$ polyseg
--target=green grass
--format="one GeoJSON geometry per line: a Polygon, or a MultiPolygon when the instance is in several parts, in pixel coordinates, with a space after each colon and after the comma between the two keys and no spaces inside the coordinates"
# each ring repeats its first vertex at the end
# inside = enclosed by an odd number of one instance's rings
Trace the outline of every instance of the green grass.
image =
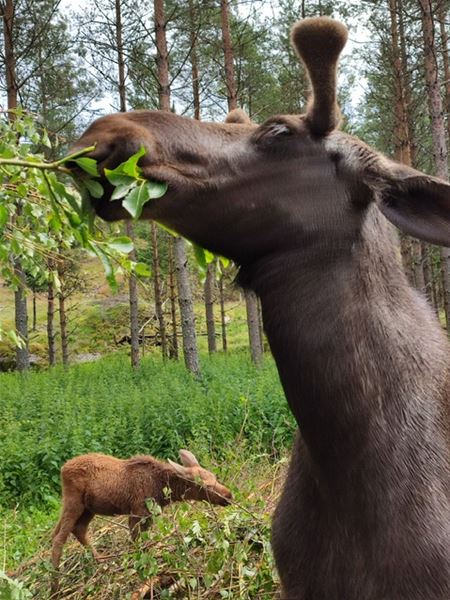
{"type": "Polygon", "coordinates": [[[187,447],[233,491],[235,504],[225,509],[213,509],[203,504],[175,505],[157,517],[148,537],[142,538],[136,546],[131,543],[120,521],[95,520],[95,547],[112,558],[100,566],[76,544],[68,544],[63,566],[65,598],[131,598],[131,593],[150,580],[155,582],[155,597],[262,599],[276,597],[276,580],[270,546],[270,517],[279,489],[288,449],[292,441],[294,424],[283,395],[273,360],[268,357],[260,370],[251,365],[246,352],[202,358],[202,379],[197,380],[186,371],[182,362],[164,362],[156,355],[147,356],[138,370],[132,371],[127,356],[112,355],[97,362],[24,374],[0,374],[0,453],[2,460],[0,475],[0,536],[1,540],[0,569],[6,569],[37,598],[47,598],[51,571],[49,560],[51,533],[58,517],[60,501],[59,469],[65,460],[80,453],[98,451],[126,457],[136,453],[149,453],[161,458],[177,458],[178,448],[187,447]],[[178,587],[178,596],[170,586],[178,587]]]}
{"type": "Polygon", "coordinates": [[[244,353],[230,356],[219,355],[202,363],[202,379],[196,381],[181,362],[163,362],[156,356],[147,357],[137,371],[130,369],[126,356],[114,355],[95,363],[74,366],[67,370],[59,367],[42,373],[14,374],[1,374],[0,451],[2,466],[0,476],[0,500],[4,506],[44,503],[58,492],[60,465],[74,455],[91,451],[101,451],[121,457],[144,452],[157,456],[176,458],[179,447],[190,447],[202,457],[226,458],[236,443],[246,446],[252,454],[267,453],[278,456],[291,441],[293,429],[293,422],[282,393],[273,361],[269,358],[261,369],[255,369],[244,353]]]}

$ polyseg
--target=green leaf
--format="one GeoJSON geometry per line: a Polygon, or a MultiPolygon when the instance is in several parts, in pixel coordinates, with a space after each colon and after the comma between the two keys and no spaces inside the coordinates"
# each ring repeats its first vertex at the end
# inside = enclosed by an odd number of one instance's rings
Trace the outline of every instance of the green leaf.
{"type": "Polygon", "coordinates": [[[94,177],[99,177],[99,175],[97,167],[97,163],[94,159],[86,157],[74,159],[72,160],[85,171],[85,172],[94,177]]]}
{"type": "Polygon", "coordinates": [[[133,218],[139,218],[142,212],[143,207],[146,202],[150,199],[150,193],[148,187],[148,182],[144,181],[139,187],[135,187],[126,197],[123,201],[122,205],[129,213],[133,218]]]}
{"type": "Polygon", "coordinates": [[[206,271],[207,267],[207,262],[205,253],[205,249],[193,243],[192,246],[194,251],[194,255],[198,265],[202,270],[202,271],[206,271]]]}
{"type": "Polygon", "coordinates": [[[0,229],[3,229],[7,223],[9,217],[9,213],[6,207],[2,205],[0,205],[0,229]]]}
{"type": "Polygon", "coordinates": [[[167,183],[151,181],[148,181],[147,184],[149,188],[149,192],[150,194],[149,198],[154,199],[162,197],[167,191],[168,187],[167,183]]]}
{"type": "Polygon", "coordinates": [[[128,158],[126,162],[122,163],[122,169],[123,173],[128,175],[134,178],[138,178],[141,174],[141,170],[137,164],[140,158],[145,155],[146,151],[145,147],[141,145],[140,149],[135,154],[128,158]]]}
{"type": "Polygon", "coordinates": [[[152,273],[149,267],[145,263],[139,262],[134,264],[134,268],[133,270],[136,275],[140,277],[149,277],[153,274],[152,273]]]}
{"type": "Polygon", "coordinates": [[[145,149],[142,145],[138,152],[131,156],[124,162],[120,164],[114,169],[105,169],[105,176],[114,186],[123,185],[139,178],[141,174],[141,170],[137,164],[138,160],[146,153],[145,149]]]}
{"type": "Polygon", "coordinates": [[[111,170],[106,168],[104,171],[106,177],[111,184],[117,187],[118,186],[132,185],[136,181],[134,178],[119,172],[116,173],[117,169],[111,170]]]}
{"type": "Polygon", "coordinates": [[[114,191],[111,197],[111,200],[116,200],[124,197],[130,192],[131,188],[138,184],[135,180],[132,180],[131,183],[127,183],[120,185],[117,186],[114,191]]]}
{"type": "Polygon", "coordinates": [[[126,254],[130,253],[134,247],[132,240],[129,237],[123,236],[112,239],[112,240],[108,242],[108,246],[121,253],[126,254]]]}
{"type": "Polygon", "coordinates": [[[42,134],[42,142],[46,147],[51,148],[51,143],[46,130],[44,130],[42,134]]]}
{"type": "Polygon", "coordinates": [[[100,198],[103,196],[104,192],[102,185],[99,183],[90,179],[85,179],[84,183],[90,195],[94,198],[100,198]]]}

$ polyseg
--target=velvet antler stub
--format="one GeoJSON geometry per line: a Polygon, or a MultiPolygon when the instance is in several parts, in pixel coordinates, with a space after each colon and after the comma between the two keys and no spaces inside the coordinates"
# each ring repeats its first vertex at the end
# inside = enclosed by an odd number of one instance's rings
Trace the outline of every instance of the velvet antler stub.
{"type": "Polygon", "coordinates": [[[336,100],[336,69],[340,54],[346,43],[348,35],[347,29],[343,24],[328,17],[316,17],[301,20],[294,25],[291,35],[292,42],[299,56],[307,68],[312,87],[312,93],[306,114],[306,118],[314,134],[319,135],[324,135],[336,128],[340,119],[340,112],[336,100]]]}

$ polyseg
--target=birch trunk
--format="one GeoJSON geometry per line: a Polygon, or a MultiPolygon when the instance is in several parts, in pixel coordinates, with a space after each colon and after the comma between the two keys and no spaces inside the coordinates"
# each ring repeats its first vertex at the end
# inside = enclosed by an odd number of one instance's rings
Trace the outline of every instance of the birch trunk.
{"type": "Polygon", "coordinates": [[[55,289],[52,275],[54,267],[53,261],[49,261],[49,277],[47,291],[47,332],[48,354],[49,365],[53,367],[56,363],[56,336],[54,326],[55,304],[54,300],[55,298],[55,289]]]}
{"type": "Polygon", "coordinates": [[[193,309],[192,294],[189,279],[187,260],[185,249],[185,242],[182,238],[176,237],[174,244],[174,252],[177,275],[179,305],[180,307],[184,358],[186,366],[189,370],[197,376],[200,374],[200,367],[198,358],[197,345],[195,330],[195,317],[193,309]]]}
{"type": "Polygon", "coordinates": [[[157,228],[156,224],[152,221],[151,226],[152,254],[153,280],[154,284],[155,313],[158,321],[162,355],[164,360],[167,358],[167,344],[166,327],[163,309],[161,289],[160,283],[161,279],[158,242],[157,228]]]}
{"type": "MultiPolygon", "coordinates": [[[[2,5],[2,16],[3,20],[6,79],[7,97],[8,117],[10,121],[14,121],[15,117],[14,111],[18,105],[18,97],[16,71],[16,60],[13,35],[13,26],[15,14],[15,6],[13,0],[6,0],[2,5]]],[[[26,289],[26,280],[20,260],[16,257],[12,257],[14,273],[17,279],[17,287],[14,293],[15,309],[15,323],[16,331],[23,343],[23,347],[16,347],[16,366],[19,371],[23,371],[29,369],[28,326],[28,319],[26,289]]],[[[20,206],[17,207],[17,216],[20,216],[20,206]]]]}
{"type": "Polygon", "coordinates": [[[217,351],[214,312],[214,300],[215,278],[215,264],[211,262],[208,266],[204,287],[205,309],[208,346],[208,352],[211,354],[217,351]]]}
{"type": "MultiPolygon", "coordinates": [[[[138,303],[137,280],[136,276],[132,273],[129,276],[129,291],[130,323],[130,336],[131,340],[130,349],[131,364],[133,368],[138,368],[140,359],[139,354],[139,324],[138,303]]],[[[134,241],[134,229],[131,221],[126,221],[126,233],[129,238],[134,241]]],[[[129,256],[132,261],[136,261],[136,254],[134,249],[129,256]]]]}
{"type": "Polygon", "coordinates": [[[171,235],[169,239],[169,258],[168,262],[169,274],[169,288],[171,312],[172,329],[170,349],[169,350],[169,357],[173,359],[179,359],[178,342],[177,311],[177,302],[176,279],[174,255],[174,244],[175,240],[171,235]]]}
{"type": "Polygon", "coordinates": [[[224,352],[227,352],[227,341],[226,318],[225,304],[224,287],[224,275],[222,274],[219,280],[219,293],[220,303],[221,325],[222,347],[224,352]]]}

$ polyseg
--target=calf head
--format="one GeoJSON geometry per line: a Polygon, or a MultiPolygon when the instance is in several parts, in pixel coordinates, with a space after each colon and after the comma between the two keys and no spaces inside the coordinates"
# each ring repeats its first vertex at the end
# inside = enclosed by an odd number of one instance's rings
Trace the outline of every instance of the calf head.
{"type": "MultiPolygon", "coordinates": [[[[97,159],[100,170],[116,167],[144,145],[146,153],[139,163],[146,179],[167,182],[169,191],[162,198],[148,202],[141,217],[156,220],[195,242],[244,266],[271,255],[314,249],[350,249],[359,238],[370,207],[377,207],[388,219],[405,232],[434,243],[450,245],[450,189],[447,183],[388,160],[355,138],[338,131],[339,111],[336,101],[336,68],[339,55],[346,42],[347,32],[343,25],[327,17],[303,19],[292,30],[292,42],[309,73],[312,91],[306,115],[277,115],[258,126],[235,113],[223,124],[205,123],[162,112],[141,111],[109,115],[95,121],[77,142],[75,150],[97,144],[92,157],[97,159]]],[[[120,201],[110,201],[111,189],[104,179],[105,196],[91,202],[98,214],[106,220],[129,218],[120,201]]]]}
{"type": "Polygon", "coordinates": [[[185,493],[183,495],[186,500],[192,499],[197,500],[206,500],[212,504],[224,506],[228,505],[232,497],[231,491],[223,485],[219,483],[215,475],[211,472],[201,467],[193,453],[187,450],[181,449],[179,454],[182,466],[170,460],[168,461],[180,478],[187,484],[185,493]],[[191,486],[189,482],[195,483],[195,486],[191,486]]]}

